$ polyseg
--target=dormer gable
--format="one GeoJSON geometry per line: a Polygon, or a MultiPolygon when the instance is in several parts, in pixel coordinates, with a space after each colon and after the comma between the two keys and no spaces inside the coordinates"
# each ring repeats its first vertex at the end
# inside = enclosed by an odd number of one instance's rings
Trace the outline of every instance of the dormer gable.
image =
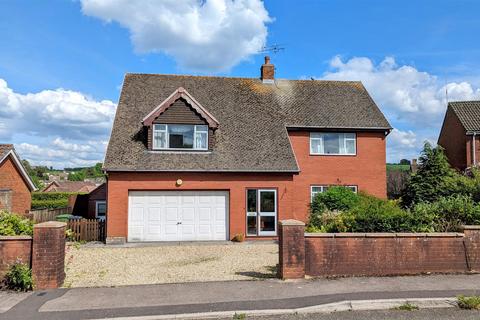
{"type": "Polygon", "coordinates": [[[208,125],[210,129],[214,129],[218,128],[219,122],[197,101],[182,87],[180,87],[176,90],[166,99],[146,116],[142,121],[143,125],[147,126],[151,126],[155,121],[158,117],[164,113],[179,100],[188,104],[201,118],[205,120],[208,125]]]}
{"type": "Polygon", "coordinates": [[[148,137],[147,142],[148,149],[156,151],[161,150],[166,151],[170,150],[185,151],[205,151],[212,150],[214,143],[214,132],[218,127],[219,123],[206,109],[183,88],[179,87],[166,99],[146,116],[142,121],[143,125],[147,128],[148,137]]]}

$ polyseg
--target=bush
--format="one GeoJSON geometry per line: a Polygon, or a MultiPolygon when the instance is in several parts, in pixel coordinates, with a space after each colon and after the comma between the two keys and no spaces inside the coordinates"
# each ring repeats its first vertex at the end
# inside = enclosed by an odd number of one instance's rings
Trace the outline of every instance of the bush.
{"type": "Polygon", "coordinates": [[[33,222],[30,220],[15,214],[4,211],[0,211],[0,235],[5,236],[26,235],[33,236],[33,222]]]}
{"type": "Polygon", "coordinates": [[[328,188],[325,192],[317,194],[313,201],[311,205],[311,212],[318,212],[328,210],[334,211],[336,210],[341,211],[345,211],[350,209],[358,203],[358,195],[348,188],[340,186],[333,186],[328,188]]]}
{"type": "Polygon", "coordinates": [[[32,195],[32,209],[40,209],[47,208],[51,209],[67,207],[68,205],[68,199],[70,195],[83,194],[86,193],[64,192],[33,192],[32,195]]]}
{"type": "Polygon", "coordinates": [[[474,202],[469,196],[461,195],[449,196],[451,197],[441,198],[437,202],[429,203],[421,203],[416,205],[413,210],[414,210],[416,216],[431,219],[433,229],[438,232],[454,232],[459,230],[461,225],[470,224],[480,224],[480,205],[474,202]]]}
{"type": "Polygon", "coordinates": [[[31,269],[25,264],[20,262],[16,262],[16,263],[12,265],[7,273],[6,273],[4,281],[5,287],[8,289],[18,291],[28,291],[33,289],[33,281],[31,269]]]}

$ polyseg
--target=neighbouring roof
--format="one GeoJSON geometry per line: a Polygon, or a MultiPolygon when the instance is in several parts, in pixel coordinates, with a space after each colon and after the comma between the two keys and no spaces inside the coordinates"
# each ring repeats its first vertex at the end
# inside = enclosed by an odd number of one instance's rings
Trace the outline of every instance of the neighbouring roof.
{"type": "MultiPolygon", "coordinates": [[[[16,152],[14,146],[11,144],[0,144],[0,164],[4,162],[5,159],[9,156],[11,156],[13,162],[17,168],[28,187],[31,191],[33,191],[37,190],[37,189],[34,184],[23,165],[20,158],[16,152]]],[[[1,187],[1,180],[0,182],[0,189],[1,187]]]]}
{"type": "Polygon", "coordinates": [[[297,172],[299,169],[288,137],[287,128],[302,128],[306,127],[330,129],[339,128],[353,130],[390,130],[391,126],[360,82],[303,80],[276,80],[274,84],[264,84],[260,79],[147,74],[126,74],[104,164],[106,171],[218,171],[257,172],[297,172]],[[156,108],[179,88],[184,88],[219,123],[215,135],[215,146],[212,152],[184,152],[148,151],[146,144],[146,131],[142,122],[156,108]]]}
{"type": "Polygon", "coordinates": [[[41,192],[80,192],[89,193],[97,188],[96,184],[92,182],[76,181],[53,181],[46,186],[41,192]]]}
{"type": "Polygon", "coordinates": [[[464,128],[468,132],[480,131],[480,101],[460,101],[456,102],[449,102],[448,106],[457,116],[464,128]]]}

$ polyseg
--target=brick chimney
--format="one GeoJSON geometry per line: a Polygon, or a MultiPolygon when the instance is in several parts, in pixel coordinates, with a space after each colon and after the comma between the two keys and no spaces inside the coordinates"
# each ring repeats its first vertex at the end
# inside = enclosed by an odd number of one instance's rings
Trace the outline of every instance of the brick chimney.
{"type": "Polygon", "coordinates": [[[261,67],[261,79],[263,83],[274,83],[274,75],[275,69],[274,65],[270,63],[270,58],[269,56],[265,56],[265,62],[261,67]]]}
{"type": "Polygon", "coordinates": [[[412,159],[411,162],[410,169],[412,173],[416,173],[418,169],[418,166],[417,159],[412,159]]]}

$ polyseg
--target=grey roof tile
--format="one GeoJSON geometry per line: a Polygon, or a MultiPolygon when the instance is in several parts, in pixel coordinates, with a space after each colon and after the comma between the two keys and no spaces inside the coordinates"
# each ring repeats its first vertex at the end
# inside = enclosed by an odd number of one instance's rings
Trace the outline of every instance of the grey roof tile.
{"type": "Polygon", "coordinates": [[[450,102],[449,106],[454,112],[457,116],[464,127],[466,131],[480,131],[480,101],[458,101],[456,102],[450,102]]]}
{"type": "Polygon", "coordinates": [[[293,172],[299,170],[288,138],[287,127],[347,128],[352,129],[391,129],[390,125],[360,82],[297,80],[276,80],[274,84],[265,84],[259,79],[145,74],[126,74],[104,165],[106,170],[145,171],[238,171],[293,172]],[[209,153],[148,151],[145,143],[146,139],[141,120],[179,87],[183,87],[218,120],[219,126],[215,134],[215,148],[209,153]]]}

